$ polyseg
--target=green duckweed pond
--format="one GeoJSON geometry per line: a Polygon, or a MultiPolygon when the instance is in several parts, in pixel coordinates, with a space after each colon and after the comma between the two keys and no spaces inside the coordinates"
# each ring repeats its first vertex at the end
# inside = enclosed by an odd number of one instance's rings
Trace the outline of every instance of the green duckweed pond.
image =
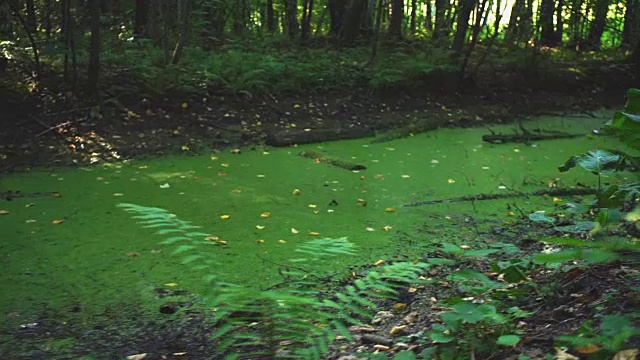
{"type": "MultiPolygon", "coordinates": [[[[117,206],[121,203],[163,208],[227,243],[211,247],[218,277],[228,282],[263,289],[282,281],[278,268],[296,256],[295,247],[314,238],[347,238],[358,246],[357,256],[340,256],[318,265],[316,271],[348,272],[348,268],[401,257],[419,260],[434,243],[472,241],[476,236],[472,228],[459,225],[472,220],[477,228],[510,221],[509,204],[517,204],[525,213],[554,208],[554,200],[545,196],[416,206],[405,205],[427,200],[454,198],[467,195],[533,191],[547,188],[551,182],[566,187],[579,183],[594,187],[596,179],[581,168],[560,174],[557,169],[569,156],[595,148],[622,148],[612,139],[593,136],[519,144],[486,144],[480,140],[486,129],[443,129],[381,144],[371,144],[371,138],[284,148],[259,148],[190,157],[171,157],[97,165],[74,169],[41,169],[6,175],[0,179],[0,190],[42,195],[0,200],[0,209],[8,213],[0,217],[0,265],[4,273],[0,281],[0,326],[4,334],[14,334],[24,325],[40,321],[43,312],[54,311],[58,317],[80,312],[86,326],[107,308],[137,304],[160,318],[157,308],[163,301],[155,296],[154,289],[166,287],[197,294],[207,292],[203,275],[182,264],[180,256],[171,255],[173,247],[159,244],[165,238],[137,224],[131,215],[117,206]],[[366,166],[366,171],[349,171],[297,155],[303,150],[312,150],[366,166]],[[59,193],[60,197],[44,195],[48,192],[59,193]]],[[[524,123],[527,127],[587,134],[602,124],[607,114],[600,118],[541,118],[524,123]]],[[[0,344],[0,354],[15,345],[9,335],[0,344]]],[[[493,131],[511,133],[514,126],[499,126],[493,131]]]]}

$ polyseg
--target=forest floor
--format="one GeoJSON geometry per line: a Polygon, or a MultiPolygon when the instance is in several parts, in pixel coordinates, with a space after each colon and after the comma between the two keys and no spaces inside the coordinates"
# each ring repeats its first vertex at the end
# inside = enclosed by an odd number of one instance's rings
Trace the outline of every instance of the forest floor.
{"type": "Polygon", "coordinates": [[[276,143],[289,133],[310,132],[310,136],[293,136],[297,139],[313,142],[337,139],[341,131],[355,130],[355,136],[372,136],[393,128],[414,127],[417,132],[416,119],[428,119],[431,127],[459,127],[484,126],[494,123],[511,123],[529,116],[570,113],[589,115],[589,111],[604,108],[621,108],[624,104],[624,92],[631,84],[628,74],[618,68],[604,66],[588,73],[582,72],[578,75],[563,69],[535,80],[520,78],[507,68],[481,84],[454,88],[445,80],[439,84],[397,86],[376,90],[358,88],[322,93],[311,92],[278,96],[254,96],[247,94],[232,96],[217,95],[156,99],[104,100],[99,108],[63,94],[48,94],[46,90],[26,98],[0,95],[0,123],[3,129],[0,135],[0,173],[40,166],[82,165],[133,158],[181,154],[195,154],[264,143],[276,143]]]}
{"type": "MultiPolygon", "coordinates": [[[[42,98],[1,104],[0,173],[25,170],[41,166],[74,166],[142,157],[200,153],[261,144],[272,134],[284,131],[366,128],[377,132],[410,125],[415,117],[435,119],[442,127],[486,126],[496,123],[510,123],[529,116],[550,114],[579,113],[589,116],[589,111],[605,108],[621,108],[624,104],[624,92],[629,85],[624,73],[601,71],[589,78],[558,76],[557,81],[530,86],[522,80],[503,81],[499,78],[472,88],[462,88],[452,91],[443,86],[439,91],[429,91],[416,87],[401,87],[374,92],[364,89],[351,89],[323,94],[309,93],[279,97],[242,95],[238,96],[214,95],[199,99],[185,98],[142,100],[103,106],[100,117],[92,106],[80,105],[71,99],[49,107],[42,98]]],[[[539,281],[564,290],[551,300],[540,303],[531,298],[528,304],[519,304],[524,309],[538,311],[534,320],[521,325],[528,335],[518,352],[539,359],[552,348],[554,336],[568,333],[595,314],[590,305],[601,302],[605,293],[616,293],[616,297],[606,299],[606,304],[616,304],[617,308],[638,306],[637,292],[608,290],[630,288],[623,280],[633,269],[615,264],[568,272],[563,279],[548,279],[541,272],[539,281]],[[571,300],[575,293],[588,294],[583,300],[571,300]]],[[[135,345],[131,341],[131,331],[113,332],[108,339],[80,339],[88,352],[99,353],[118,349],[125,353],[134,345],[140,349],[155,349],[157,354],[170,354],[184,351],[193,359],[208,358],[216,349],[205,340],[211,328],[203,325],[203,319],[196,314],[188,317],[183,325],[150,323],[127,324],[137,328],[135,345]]],[[[417,333],[436,320],[431,298],[449,297],[454,290],[434,286],[434,293],[425,292],[408,300],[412,309],[418,309],[399,320],[379,315],[379,325],[354,329],[358,342],[345,343],[333,349],[332,358],[352,359],[356,351],[372,352],[375,344],[387,346],[393,350],[412,349],[418,351],[427,344],[398,344],[388,339],[389,330],[400,320],[409,324],[406,333],[417,333]]],[[[540,238],[548,229],[537,228],[521,223],[503,234],[505,241],[540,238]]],[[[54,337],[57,330],[65,337],[68,329],[51,327],[45,336],[54,337]]],[[[517,359],[516,352],[507,351],[493,358],[517,359]]],[[[392,310],[393,304],[381,304],[380,310],[392,310]]],[[[472,264],[482,269],[487,264],[472,264]]]]}

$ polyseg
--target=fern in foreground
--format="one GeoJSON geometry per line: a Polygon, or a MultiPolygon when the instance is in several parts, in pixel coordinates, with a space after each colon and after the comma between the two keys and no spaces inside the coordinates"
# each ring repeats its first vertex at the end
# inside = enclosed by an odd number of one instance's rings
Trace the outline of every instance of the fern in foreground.
{"type": "MultiPolygon", "coordinates": [[[[182,263],[191,265],[195,270],[210,270],[205,279],[212,284],[212,293],[206,296],[207,306],[214,310],[215,331],[212,340],[216,342],[219,358],[232,359],[241,357],[317,359],[329,351],[329,345],[338,334],[350,339],[347,324],[360,324],[362,320],[372,318],[377,310],[373,299],[394,298],[397,294],[397,290],[414,282],[429,264],[400,262],[378,268],[340,290],[321,297],[317,289],[323,284],[311,280],[311,272],[299,267],[292,267],[282,273],[290,278],[289,286],[283,290],[259,290],[237,285],[221,282],[211,270],[215,263],[210,254],[215,250],[215,242],[204,240],[212,234],[196,231],[200,227],[179,219],[165,209],[123,203],[118,206],[131,213],[146,228],[157,228],[156,234],[169,236],[160,243],[175,246],[174,254],[180,254],[184,257],[182,263]]],[[[355,245],[344,238],[313,239],[297,247],[296,252],[305,254],[306,258],[295,258],[292,262],[314,263],[334,256],[355,254],[355,245]]]]}

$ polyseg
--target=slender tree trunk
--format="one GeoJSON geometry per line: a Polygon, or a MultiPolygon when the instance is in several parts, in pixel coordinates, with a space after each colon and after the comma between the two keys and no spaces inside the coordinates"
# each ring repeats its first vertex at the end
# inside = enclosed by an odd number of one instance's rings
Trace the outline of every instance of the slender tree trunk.
{"type": "Polygon", "coordinates": [[[636,88],[640,88],[640,37],[639,37],[632,55],[632,59],[634,64],[635,70],[635,86],[636,88]]]}
{"type": "Polygon", "coordinates": [[[581,25],[583,17],[581,10],[583,4],[583,0],[572,0],[571,9],[571,15],[569,21],[569,26],[571,33],[571,39],[570,46],[577,49],[581,46],[583,35],[581,29],[581,25]]]}
{"type": "Polygon", "coordinates": [[[28,31],[33,34],[35,34],[37,30],[37,23],[35,5],[34,0],[26,0],[26,11],[25,18],[27,26],[28,31]]]}
{"type": "Polygon", "coordinates": [[[334,36],[339,37],[341,30],[343,26],[343,21],[345,9],[345,0],[328,0],[328,6],[330,18],[330,31],[334,36]]]}
{"type": "Polygon", "coordinates": [[[433,30],[433,20],[432,7],[431,0],[426,0],[424,1],[426,9],[425,14],[425,26],[426,30],[431,31],[433,30]]]}
{"type": "Polygon", "coordinates": [[[513,44],[519,41],[522,30],[520,27],[521,25],[521,18],[524,14],[525,0],[515,0],[512,7],[509,21],[508,26],[506,30],[505,37],[505,43],[513,44]]]}
{"type": "Polygon", "coordinates": [[[392,8],[392,12],[390,20],[389,29],[389,33],[392,38],[398,39],[402,39],[402,24],[404,17],[404,0],[392,0],[391,2],[392,8]]]}
{"type": "Polygon", "coordinates": [[[564,31],[564,18],[563,14],[564,6],[564,0],[558,0],[556,11],[556,23],[555,40],[555,44],[557,45],[562,44],[564,31]]]}
{"type": "Polygon", "coordinates": [[[266,24],[267,32],[271,33],[275,33],[276,29],[275,16],[274,8],[274,4],[273,0],[267,0],[266,3],[266,24]]]}
{"type": "Polygon", "coordinates": [[[540,15],[539,22],[541,27],[540,40],[541,44],[545,46],[552,46],[556,45],[555,42],[554,14],[554,0],[541,0],[540,11],[540,15]]]}
{"type": "Polygon", "coordinates": [[[135,14],[134,35],[141,37],[145,37],[149,36],[148,29],[150,0],[135,0],[135,14]]]}
{"type": "Polygon", "coordinates": [[[469,27],[469,23],[470,15],[476,5],[477,0],[460,0],[460,8],[458,13],[456,33],[455,34],[452,49],[458,55],[462,49],[467,38],[467,32],[469,27]]]}
{"type": "Polygon", "coordinates": [[[600,49],[601,43],[601,38],[605,28],[606,24],[607,14],[610,0],[596,0],[594,8],[594,17],[591,23],[587,40],[588,48],[595,50],[600,49]]]}
{"type": "Polygon", "coordinates": [[[101,29],[100,18],[100,0],[89,0],[90,30],[91,33],[90,38],[89,61],[88,66],[87,87],[87,91],[89,94],[93,94],[97,93],[100,73],[100,62],[101,40],[100,27],[101,29]]]}
{"type": "Polygon", "coordinates": [[[180,34],[172,55],[171,62],[174,65],[179,63],[184,47],[187,42],[189,38],[190,32],[190,28],[191,0],[179,0],[178,5],[182,8],[180,20],[180,34]]]}
{"type": "Polygon", "coordinates": [[[417,27],[417,13],[418,1],[416,0],[411,0],[411,4],[410,23],[410,30],[411,36],[415,36],[416,35],[417,27]]]}
{"type": "Polygon", "coordinates": [[[304,44],[309,38],[311,30],[311,18],[313,11],[313,4],[314,6],[313,0],[304,0],[303,5],[302,23],[301,28],[301,40],[304,44]]]}
{"type": "Polygon", "coordinates": [[[443,39],[449,34],[450,30],[450,25],[447,19],[447,12],[450,5],[449,0],[435,0],[435,28],[433,34],[433,39],[443,39]]]}
{"type": "Polygon", "coordinates": [[[44,0],[44,5],[42,17],[42,24],[46,35],[48,39],[53,31],[52,15],[54,8],[53,0],[44,0]]]}
{"type": "Polygon", "coordinates": [[[354,43],[361,29],[362,17],[363,12],[365,9],[366,4],[365,0],[346,0],[346,5],[344,11],[343,23],[339,33],[340,45],[352,46],[354,43]]]}
{"type": "Polygon", "coordinates": [[[627,48],[631,48],[634,42],[634,38],[639,35],[637,35],[637,30],[640,30],[640,28],[637,23],[640,22],[640,0],[627,0],[626,2],[622,38],[622,43],[621,45],[627,48]]]}
{"type": "Polygon", "coordinates": [[[297,38],[299,31],[299,25],[297,15],[297,0],[284,0],[285,13],[286,25],[286,29],[288,36],[292,39],[297,38]]]}

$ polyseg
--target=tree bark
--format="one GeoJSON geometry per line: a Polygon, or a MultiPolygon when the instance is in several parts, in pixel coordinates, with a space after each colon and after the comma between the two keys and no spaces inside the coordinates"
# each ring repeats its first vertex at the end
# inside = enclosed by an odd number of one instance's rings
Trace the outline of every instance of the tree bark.
{"type": "Polygon", "coordinates": [[[456,54],[460,54],[460,50],[461,51],[467,38],[467,32],[469,27],[469,23],[470,15],[476,5],[477,0],[460,0],[460,7],[458,12],[456,33],[455,34],[452,49],[456,54]]]}
{"type": "Polygon", "coordinates": [[[180,34],[172,55],[171,62],[174,65],[179,63],[184,47],[187,42],[189,38],[190,32],[190,28],[191,0],[182,0],[177,3],[182,8],[180,22],[180,34]]]}
{"type": "Polygon", "coordinates": [[[431,4],[431,0],[425,0],[425,5],[426,9],[425,14],[425,27],[428,31],[432,31],[433,29],[433,17],[431,4]]]}
{"type": "Polygon", "coordinates": [[[600,49],[601,43],[601,38],[605,28],[608,9],[610,0],[596,0],[594,8],[594,17],[591,23],[587,40],[587,44],[590,49],[596,50],[600,49]]]}
{"type": "Polygon", "coordinates": [[[638,26],[640,21],[640,0],[627,0],[626,2],[622,36],[622,46],[627,48],[631,48],[634,43],[635,37],[637,37],[637,31],[640,30],[640,26],[638,26]]]}
{"type": "Polygon", "coordinates": [[[301,30],[301,41],[306,42],[309,38],[311,30],[311,19],[313,11],[313,7],[314,3],[313,0],[304,0],[303,9],[302,23],[301,30]]]}
{"type": "Polygon", "coordinates": [[[447,11],[450,5],[449,0],[435,0],[435,26],[434,31],[432,36],[434,40],[446,38],[450,31],[450,25],[446,17],[447,11]]]}
{"type": "Polygon", "coordinates": [[[541,28],[540,39],[541,44],[545,46],[555,46],[556,44],[555,40],[556,40],[554,24],[554,0],[541,0],[540,11],[540,15],[539,20],[541,28]]]}
{"type": "Polygon", "coordinates": [[[345,0],[328,0],[328,6],[330,18],[330,31],[333,36],[339,37],[343,24],[343,20],[345,9],[345,0]]]}
{"type": "Polygon", "coordinates": [[[35,5],[34,0],[26,0],[26,13],[25,18],[28,31],[32,34],[35,34],[37,30],[37,23],[35,5]]]}
{"type": "Polygon", "coordinates": [[[583,0],[573,0],[571,6],[571,15],[569,20],[570,22],[569,27],[571,31],[571,41],[570,43],[571,47],[578,49],[581,45],[583,37],[582,31],[580,25],[583,20],[583,16],[581,10],[583,4],[583,0]]]}
{"type": "Polygon", "coordinates": [[[134,35],[141,37],[147,37],[148,35],[149,6],[150,5],[149,0],[136,0],[135,5],[135,12],[134,35]]]}
{"type": "Polygon", "coordinates": [[[417,5],[417,0],[411,0],[411,4],[410,23],[410,32],[411,36],[415,36],[416,35],[417,27],[417,9],[418,3],[417,5]]]}
{"type": "Polygon", "coordinates": [[[562,44],[563,40],[564,28],[564,18],[563,14],[564,4],[564,0],[558,0],[556,11],[556,23],[555,40],[555,44],[557,45],[562,44]]]}
{"type": "Polygon", "coordinates": [[[640,37],[639,37],[632,55],[632,60],[634,65],[635,71],[635,86],[636,88],[640,88],[640,37]]]}
{"type": "Polygon", "coordinates": [[[266,7],[266,19],[267,31],[270,33],[274,33],[276,30],[276,28],[274,6],[273,0],[267,0],[266,7]]]}
{"type": "Polygon", "coordinates": [[[404,17],[404,0],[392,0],[391,5],[392,3],[392,12],[390,20],[389,29],[389,34],[391,38],[398,39],[402,39],[402,24],[404,17]]]}
{"type": "Polygon", "coordinates": [[[363,14],[366,5],[365,0],[346,0],[347,2],[344,11],[343,23],[339,33],[340,44],[346,46],[352,46],[354,43],[360,31],[363,14]]]}
{"type": "Polygon", "coordinates": [[[88,65],[87,88],[87,92],[90,94],[97,94],[100,71],[100,51],[101,46],[100,21],[100,0],[89,0],[90,30],[91,33],[90,38],[89,61],[88,65]]]}
{"type": "Polygon", "coordinates": [[[284,0],[285,10],[286,28],[287,34],[291,40],[298,36],[299,30],[299,25],[297,15],[297,0],[284,0]]]}

